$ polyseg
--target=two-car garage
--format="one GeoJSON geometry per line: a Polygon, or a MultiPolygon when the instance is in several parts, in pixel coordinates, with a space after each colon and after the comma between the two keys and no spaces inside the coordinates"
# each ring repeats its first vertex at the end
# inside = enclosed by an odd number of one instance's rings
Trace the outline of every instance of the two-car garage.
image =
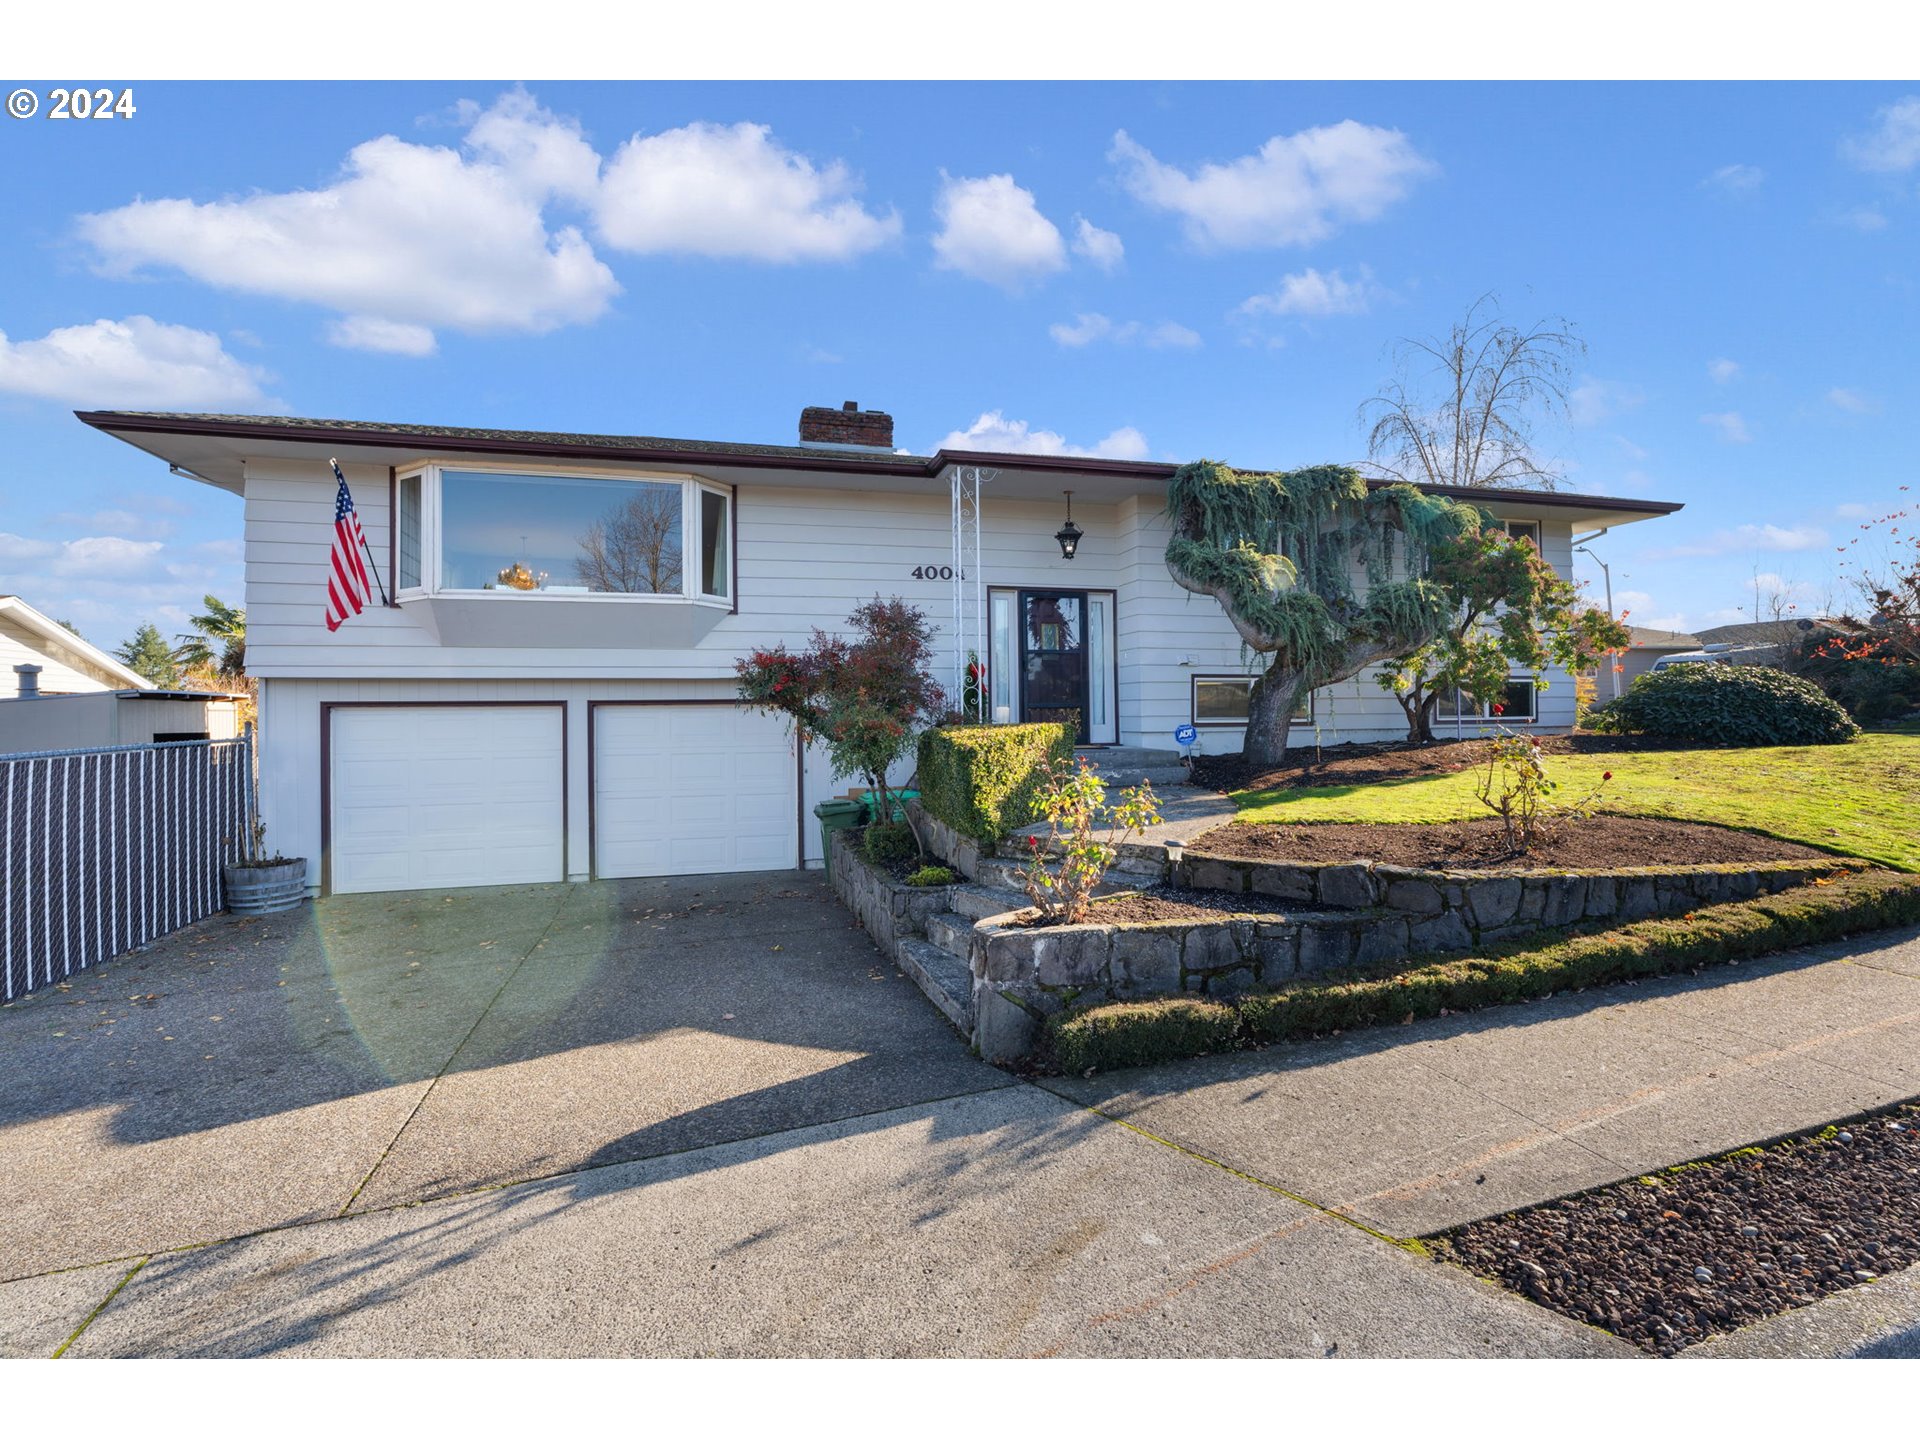
{"type": "Polygon", "coordinates": [[[602,878],[788,869],[798,865],[798,773],[792,740],[781,721],[727,703],[588,701],[334,703],[322,706],[323,836],[327,889],[340,893],[553,882],[589,870],[602,878]],[[569,728],[583,720],[588,760],[580,776],[569,753],[569,728]],[[569,786],[577,786],[586,814],[569,804],[569,786]]]}

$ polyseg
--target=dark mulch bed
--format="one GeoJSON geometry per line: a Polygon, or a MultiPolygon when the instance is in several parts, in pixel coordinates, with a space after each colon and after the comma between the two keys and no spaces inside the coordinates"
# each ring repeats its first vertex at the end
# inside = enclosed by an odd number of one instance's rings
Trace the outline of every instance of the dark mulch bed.
{"type": "Polygon", "coordinates": [[[1662,1357],[1710,1337],[1920,1262],[1920,1107],[1909,1104],[1829,1128],[1818,1137],[1749,1150],[1459,1228],[1433,1240],[1434,1251],[1566,1315],[1606,1329],[1662,1357]]]}
{"type": "Polygon", "coordinates": [[[1509,868],[1601,869],[1664,864],[1716,864],[1833,857],[1797,843],[1718,826],[1674,820],[1601,814],[1556,825],[1523,856],[1513,853],[1498,818],[1438,823],[1231,823],[1197,836],[1190,853],[1248,859],[1317,863],[1369,860],[1417,868],[1474,869],[1509,868]]]}
{"type": "MultiPolygon", "coordinates": [[[[1085,923],[1112,924],[1183,920],[1215,920],[1232,915],[1285,915],[1299,910],[1298,904],[1256,894],[1237,894],[1172,886],[1161,886],[1094,901],[1085,923]]],[[[1032,920],[1019,922],[1023,928],[1035,928],[1059,922],[1032,920]]]]}
{"type": "MultiPolygon", "coordinates": [[[[1238,755],[1197,756],[1193,762],[1193,784],[1222,791],[1298,788],[1412,779],[1448,774],[1484,765],[1490,740],[1442,740],[1420,747],[1403,742],[1351,743],[1314,750],[1310,745],[1290,752],[1287,763],[1273,770],[1254,770],[1238,755]]],[[[1550,755],[1627,753],[1701,748],[1697,742],[1678,742],[1631,735],[1580,734],[1539,737],[1543,752],[1550,755]]]]}

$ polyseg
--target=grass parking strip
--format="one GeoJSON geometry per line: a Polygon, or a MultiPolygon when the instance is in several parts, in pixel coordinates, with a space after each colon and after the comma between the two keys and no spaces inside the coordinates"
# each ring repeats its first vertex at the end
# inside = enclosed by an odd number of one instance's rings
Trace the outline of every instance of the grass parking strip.
{"type": "Polygon", "coordinates": [[[80,1324],[52,1354],[51,1359],[61,1359],[75,1342],[122,1291],[139,1271],[147,1265],[152,1256],[139,1258],[113,1288],[88,1314],[80,1324]]]}

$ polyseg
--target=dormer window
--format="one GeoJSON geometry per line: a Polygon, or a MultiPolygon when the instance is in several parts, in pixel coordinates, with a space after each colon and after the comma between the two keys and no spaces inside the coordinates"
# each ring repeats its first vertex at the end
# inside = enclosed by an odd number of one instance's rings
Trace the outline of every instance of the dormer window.
{"type": "Polygon", "coordinates": [[[688,601],[728,605],[733,592],[731,492],[693,476],[428,466],[399,478],[397,526],[399,584],[403,594],[688,601]]]}

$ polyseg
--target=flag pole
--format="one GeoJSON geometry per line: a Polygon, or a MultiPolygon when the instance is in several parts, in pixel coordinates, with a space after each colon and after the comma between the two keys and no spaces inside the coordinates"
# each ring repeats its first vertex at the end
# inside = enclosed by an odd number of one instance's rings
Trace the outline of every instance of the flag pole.
{"type": "MultiPolygon", "coordinates": [[[[377,583],[380,588],[383,607],[391,608],[392,604],[367,539],[363,528],[356,526],[359,531],[362,546],[377,583]]],[[[342,485],[346,483],[336,458],[330,457],[329,464],[336,477],[342,485]]],[[[393,517],[389,515],[389,524],[393,524],[393,517]]]]}

